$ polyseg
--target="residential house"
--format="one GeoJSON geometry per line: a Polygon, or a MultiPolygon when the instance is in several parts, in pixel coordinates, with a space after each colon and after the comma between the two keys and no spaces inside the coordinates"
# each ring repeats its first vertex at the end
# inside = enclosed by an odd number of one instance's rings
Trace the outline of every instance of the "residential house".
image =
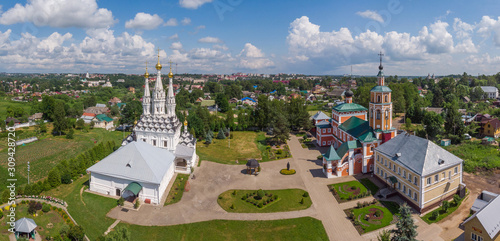
{"type": "Polygon", "coordinates": [[[111,98],[108,102],[108,104],[111,106],[115,105],[122,102],[121,101],[119,98],[115,97],[111,98]]]}
{"type": "Polygon", "coordinates": [[[113,119],[104,114],[98,114],[100,115],[96,115],[94,119],[92,121],[95,123],[94,128],[103,128],[107,130],[113,129],[114,127],[113,123],[113,119]]]}
{"type": "Polygon", "coordinates": [[[481,88],[485,94],[485,97],[489,99],[494,99],[498,98],[499,95],[498,88],[493,86],[481,86],[481,88]]]}
{"type": "Polygon", "coordinates": [[[461,225],[464,229],[464,240],[485,241],[500,241],[500,217],[499,213],[500,207],[500,197],[497,196],[481,209],[465,220],[461,225]]]}
{"type": "Polygon", "coordinates": [[[471,210],[474,214],[475,213],[479,211],[483,208],[490,202],[500,195],[498,194],[484,190],[483,190],[476,199],[473,204],[471,208],[471,210]]]}
{"type": "Polygon", "coordinates": [[[242,103],[242,104],[246,104],[252,106],[256,105],[257,103],[257,101],[249,97],[245,97],[241,99],[242,103]]]}
{"type": "Polygon", "coordinates": [[[239,100],[236,98],[231,98],[229,101],[230,104],[234,104],[238,103],[239,100]]]}
{"type": "Polygon", "coordinates": [[[118,78],[117,83],[123,83],[126,81],[123,79],[119,79],[118,78]]]}
{"type": "Polygon", "coordinates": [[[205,100],[201,97],[200,97],[194,102],[200,103],[205,100]]]}
{"type": "Polygon", "coordinates": [[[95,106],[97,107],[89,107],[83,111],[85,112],[83,113],[91,113],[97,115],[109,112],[109,108],[104,105],[104,107],[100,106],[101,107],[95,106]]]}
{"type": "Polygon", "coordinates": [[[90,113],[84,112],[80,118],[81,119],[85,120],[84,121],[84,123],[88,124],[95,118],[96,114],[92,113],[90,113]]]}
{"type": "Polygon", "coordinates": [[[8,125],[11,121],[15,124],[13,125],[21,124],[21,120],[20,122],[18,119],[11,117],[7,117],[5,121],[5,123],[8,125]]]}
{"type": "Polygon", "coordinates": [[[421,213],[428,211],[440,205],[442,201],[451,199],[453,195],[462,190],[465,186],[462,181],[463,160],[452,154],[429,140],[405,133],[401,134],[381,145],[375,148],[375,176],[391,187],[411,206],[421,213]]]}
{"type": "Polygon", "coordinates": [[[129,86],[128,91],[133,93],[134,95],[135,93],[135,88],[134,87],[130,87],[129,86]]]}
{"type": "Polygon", "coordinates": [[[316,94],[320,94],[321,93],[326,92],[326,90],[323,86],[319,85],[315,85],[313,88],[312,93],[316,94]]]}
{"type": "Polygon", "coordinates": [[[479,134],[482,135],[497,138],[500,136],[500,121],[496,118],[492,119],[488,119],[484,121],[481,121],[480,127],[479,130],[479,134]]]}
{"type": "Polygon", "coordinates": [[[43,116],[43,113],[36,113],[34,114],[29,117],[28,118],[29,121],[32,122],[42,120],[43,116]]]}

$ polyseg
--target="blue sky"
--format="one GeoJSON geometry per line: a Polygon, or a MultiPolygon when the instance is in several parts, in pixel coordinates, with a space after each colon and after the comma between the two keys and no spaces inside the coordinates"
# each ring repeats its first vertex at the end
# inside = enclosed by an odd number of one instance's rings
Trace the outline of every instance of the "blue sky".
{"type": "Polygon", "coordinates": [[[13,72],[61,72],[140,73],[144,71],[145,61],[156,62],[156,49],[161,48],[161,59],[165,67],[170,59],[178,64],[178,72],[227,74],[236,72],[269,73],[348,74],[352,65],[354,74],[373,75],[377,72],[378,52],[385,52],[385,71],[387,75],[425,75],[429,73],[439,75],[467,72],[471,74],[493,74],[500,71],[500,19],[498,13],[500,2],[489,0],[474,5],[469,1],[427,1],[405,0],[370,1],[324,0],[308,1],[193,0],[149,1],[142,3],[138,1],[54,0],[4,1],[0,9],[0,71],[13,72]]]}

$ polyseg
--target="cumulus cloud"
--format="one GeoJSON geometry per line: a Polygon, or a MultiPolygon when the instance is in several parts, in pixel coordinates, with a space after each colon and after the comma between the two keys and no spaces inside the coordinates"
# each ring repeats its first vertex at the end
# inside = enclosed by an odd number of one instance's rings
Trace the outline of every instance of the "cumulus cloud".
{"type": "Polygon", "coordinates": [[[146,13],[141,12],[137,13],[134,19],[129,20],[125,23],[125,27],[128,28],[136,29],[151,30],[156,28],[162,24],[163,23],[163,19],[156,14],[152,15],[147,13],[146,13]]]}
{"type": "Polygon", "coordinates": [[[239,63],[239,67],[247,69],[254,69],[252,70],[267,68],[273,66],[274,66],[274,62],[267,58],[265,58],[265,54],[258,48],[250,43],[246,43],[244,47],[237,57],[241,58],[240,59],[239,63]]]}
{"type": "Polygon", "coordinates": [[[179,38],[179,37],[177,33],[172,35],[169,37],[169,39],[174,40],[180,39],[179,38]]]}
{"type": "Polygon", "coordinates": [[[96,0],[79,0],[75,1],[57,0],[30,0],[25,5],[17,4],[0,15],[0,24],[7,25],[26,22],[30,22],[37,26],[63,27],[100,28],[105,28],[113,25],[116,21],[113,17],[112,12],[104,8],[98,8],[96,0]]]}
{"type": "Polygon", "coordinates": [[[478,24],[477,26],[478,28],[477,32],[481,35],[486,38],[491,36],[492,35],[493,36],[493,40],[496,46],[500,47],[500,17],[497,18],[497,20],[488,16],[483,16],[481,20],[478,24]]]}
{"type": "Polygon", "coordinates": [[[357,12],[356,14],[364,18],[366,18],[374,20],[378,22],[383,23],[384,21],[381,15],[374,11],[368,10],[361,12],[357,12]]]}
{"type": "Polygon", "coordinates": [[[209,36],[202,38],[197,41],[200,43],[222,43],[223,41],[216,37],[212,37],[209,36]]]}
{"type": "Polygon", "coordinates": [[[179,2],[180,6],[185,8],[192,9],[196,9],[206,3],[209,3],[213,1],[214,0],[179,0],[179,2]]]}
{"type": "Polygon", "coordinates": [[[191,19],[186,17],[181,21],[182,26],[183,25],[187,25],[191,24],[191,19]]]}
{"type": "Polygon", "coordinates": [[[168,26],[177,26],[178,24],[178,22],[176,18],[171,18],[163,25],[168,26]]]}
{"type": "Polygon", "coordinates": [[[183,47],[182,43],[180,42],[175,42],[171,44],[170,49],[177,50],[181,50],[183,47]]]}

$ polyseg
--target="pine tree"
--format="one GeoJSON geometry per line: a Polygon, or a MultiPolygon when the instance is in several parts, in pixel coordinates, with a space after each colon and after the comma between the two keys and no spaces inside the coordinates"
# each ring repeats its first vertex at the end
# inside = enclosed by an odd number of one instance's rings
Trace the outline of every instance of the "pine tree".
{"type": "Polygon", "coordinates": [[[211,135],[207,135],[206,138],[206,144],[211,144],[212,142],[212,136],[211,135]]]}
{"type": "Polygon", "coordinates": [[[226,137],[226,135],[224,133],[223,128],[221,128],[218,133],[217,138],[218,139],[225,139],[226,137]]]}
{"type": "Polygon", "coordinates": [[[60,173],[58,168],[54,168],[49,172],[48,177],[48,181],[51,187],[56,187],[60,185],[61,183],[61,178],[60,173]]]}
{"type": "Polygon", "coordinates": [[[418,235],[417,230],[416,232],[417,227],[414,223],[414,221],[411,216],[411,211],[409,206],[405,203],[404,204],[400,206],[400,216],[398,221],[396,224],[396,229],[393,230],[394,234],[392,238],[393,241],[416,241],[416,236],[418,235]]]}

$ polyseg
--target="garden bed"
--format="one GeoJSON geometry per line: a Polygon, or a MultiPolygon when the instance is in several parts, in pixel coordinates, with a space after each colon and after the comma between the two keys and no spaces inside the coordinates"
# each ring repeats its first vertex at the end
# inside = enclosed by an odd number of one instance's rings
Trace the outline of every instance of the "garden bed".
{"type": "Polygon", "coordinates": [[[165,201],[164,206],[176,203],[182,199],[183,193],[185,189],[185,186],[189,178],[189,174],[177,174],[177,176],[173,184],[165,201]]]}
{"type": "Polygon", "coordinates": [[[433,211],[428,213],[423,216],[422,217],[422,221],[423,219],[426,223],[431,224],[439,221],[445,218],[452,213],[458,209],[462,202],[465,198],[464,199],[460,199],[457,204],[453,201],[449,201],[449,206],[445,212],[442,206],[442,205],[438,208],[433,211]],[[437,212],[437,217],[433,217],[433,212],[437,212]]]}
{"type": "MultiPolygon", "coordinates": [[[[391,203],[393,202],[385,202],[386,204],[383,205],[374,199],[372,202],[368,203],[369,202],[359,203],[358,201],[358,206],[354,208],[344,210],[344,211],[356,229],[360,234],[373,231],[387,226],[396,223],[397,219],[396,213],[392,211],[386,207],[387,203],[391,203]]],[[[389,205],[393,207],[398,204],[393,205],[391,204],[389,205]]]]}
{"type": "Polygon", "coordinates": [[[286,189],[282,190],[228,190],[219,195],[218,200],[218,204],[225,210],[229,212],[246,213],[259,213],[280,212],[301,210],[309,208],[312,203],[308,193],[306,191],[299,189],[286,189]]]}
{"type": "Polygon", "coordinates": [[[376,189],[376,185],[372,183],[369,179],[366,178],[359,181],[352,181],[328,185],[330,190],[338,202],[341,203],[369,196],[373,194],[372,190],[378,190],[378,186],[376,189]]]}

